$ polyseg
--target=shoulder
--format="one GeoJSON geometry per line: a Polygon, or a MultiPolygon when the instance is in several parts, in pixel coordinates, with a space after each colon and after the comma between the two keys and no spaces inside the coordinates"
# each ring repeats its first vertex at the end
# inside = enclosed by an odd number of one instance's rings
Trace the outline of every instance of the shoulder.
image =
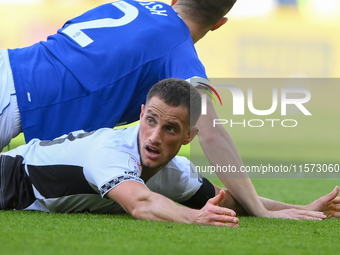
{"type": "Polygon", "coordinates": [[[167,175],[174,176],[173,178],[177,178],[181,180],[181,182],[185,182],[186,184],[193,180],[195,181],[197,180],[201,181],[201,176],[196,170],[196,168],[194,164],[189,160],[185,157],[181,156],[176,156],[174,159],[169,162],[167,166],[166,166],[160,171],[164,174],[166,173],[167,175]]]}
{"type": "Polygon", "coordinates": [[[193,165],[190,160],[183,156],[175,156],[162,170],[162,171],[173,170],[178,171],[184,173],[189,173],[191,168],[193,165]]]}

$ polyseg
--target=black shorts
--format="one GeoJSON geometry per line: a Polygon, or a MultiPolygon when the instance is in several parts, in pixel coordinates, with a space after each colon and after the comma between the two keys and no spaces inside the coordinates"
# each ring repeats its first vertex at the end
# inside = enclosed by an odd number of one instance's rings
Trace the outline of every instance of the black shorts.
{"type": "Polygon", "coordinates": [[[199,190],[188,200],[184,202],[181,202],[181,204],[194,209],[200,209],[205,206],[205,205],[209,199],[214,197],[216,195],[215,193],[215,189],[212,183],[210,183],[210,181],[205,178],[203,178],[203,182],[199,190]]]}
{"type": "Polygon", "coordinates": [[[25,165],[21,162],[23,162],[23,156],[17,156],[14,158],[10,156],[5,155],[1,155],[0,158],[0,210],[19,210],[24,209],[31,205],[36,199],[33,190],[31,182],[29,177],[25,171],[25,165]]]}

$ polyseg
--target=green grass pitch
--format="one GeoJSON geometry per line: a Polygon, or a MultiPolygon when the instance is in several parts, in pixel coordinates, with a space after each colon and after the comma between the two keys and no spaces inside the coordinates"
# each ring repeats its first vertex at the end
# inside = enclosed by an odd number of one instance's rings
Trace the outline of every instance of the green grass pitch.
{"type": "MultiPolygon", "coordinates": [[[[322,221],[302,221],[245,217],[240,217],[240,228],[231,228],[191,225],[163,222],[138,221],[127,215],[64,214],[14,211],[1,211],[0,216],[0,250],[2,255],[13,254],[134,254],[337,254],[340,248],[339,238],[340,234],[338,219],[329,219],[322,221]]],[[[285,202],[304,203],[312,202],[321,193],[327,193],[332,186],[336,184],[336,180],[290,179],[255,179],[254,183],[261,195],[273,198],[283,198],[285,202]]],[[[218,185],[218,180],[214,180],[218,185]]]]}
{"type": "MultiPolygon", "coordinates": [[[[0,255],[19,254],[114,254],[238,254],[337,254],[340,249],[340,219],[329,219],[322,221],[302,221],[245,217],[240,217],[240,228],[229,228],[146,221],[138,221],[127,215],[64,214],[14,211],[0,211],[0,255]]],[[[266,179],[256,178],[252,180],[259,195],[288,203],[301,204],[307,204],[330,192],[335,186],[340,184],[339,179],[317,179],[313,178],[299,179],[282,179],[276,178],[266,179]]],[[[245,156],[244,161],[251,161],[251,150],[258,141],[248,142],[248,146],[242,146],[246,138],[234,133],[235,141],[241,148],[240,153],[245,156]]],[[[14,148],[24,142],[20,136],[12,142],[10,148],[14,148]]],[[[212,177],[211,181],[218,185],[222,185],[219,180],[212,177]]],[[[185,146],[181,153],[186,155],[189,147],[185,146]]],[[[254,151],[259,154],[259,149],[254,151]]],[[[274,157],[273,161],[278,161],[274,157]]]]}

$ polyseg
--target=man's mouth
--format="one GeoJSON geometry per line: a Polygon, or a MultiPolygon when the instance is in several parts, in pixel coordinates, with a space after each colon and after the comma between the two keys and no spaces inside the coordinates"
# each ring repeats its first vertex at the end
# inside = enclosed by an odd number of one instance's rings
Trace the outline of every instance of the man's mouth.
{"type": "Polygon", "coordinates": [[[145,148],[149,155],[149,157],[154,158],[154,157],[158,157],[160,154],[160,150],[157,148],[153,146],[147,145],[146,144],[145,148]]]}

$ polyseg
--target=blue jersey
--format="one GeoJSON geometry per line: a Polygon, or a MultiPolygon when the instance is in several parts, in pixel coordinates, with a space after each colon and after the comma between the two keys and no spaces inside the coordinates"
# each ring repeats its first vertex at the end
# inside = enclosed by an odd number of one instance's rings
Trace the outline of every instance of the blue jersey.
{"type": "Polygon", "coordinates": [[[130,123],[139,119],[141,104],[145,102],[146,96],[152,85],[165,78],[179,78],[187,80],[193,77],[206,78],[205,70],[196,53],[189,29],[171,6],[158,2],[141,2],[129,0],[125,0],[102,5],[81,15],[69,21],[54,35],[48,37],[46,42],[40,42],[29,47],[21,49],[8,50],[18,101],[23,131],[27,142],[33,138],[52,139],[66,133],[81,129],[90,131],[105,127],[113,127],[120,123],[130,123]]]}

